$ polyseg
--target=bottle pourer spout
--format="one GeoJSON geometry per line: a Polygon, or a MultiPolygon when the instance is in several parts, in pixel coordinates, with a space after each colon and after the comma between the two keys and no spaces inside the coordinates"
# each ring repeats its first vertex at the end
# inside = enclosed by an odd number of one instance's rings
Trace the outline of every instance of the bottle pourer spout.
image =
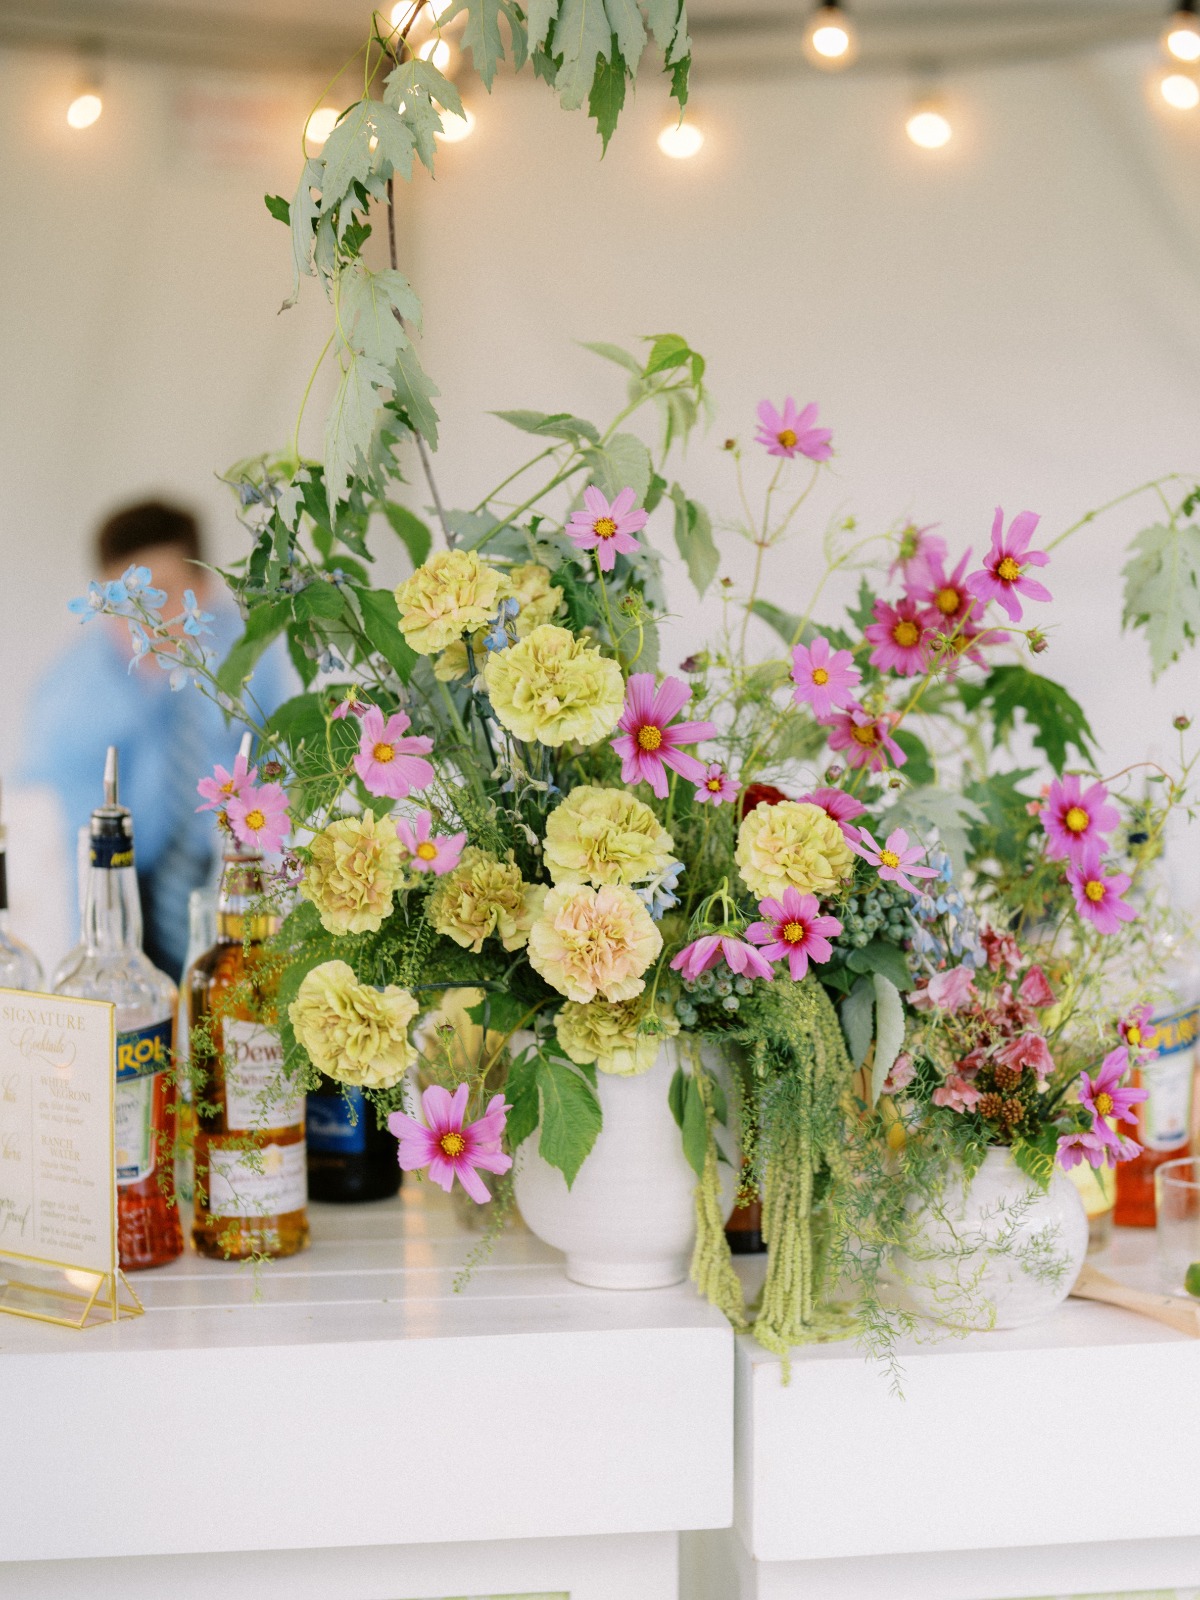
{"type": "Polygon", "coordinates": [[[239,754],[243,762],[248,766],[250,757],[253,739],[252,733],[248,731],[243,734],[240,745],[239,754]]]}
{"type": "Polygon", "coordinates": [[[118,753],[116,745],[109,745],[106,753],[103,782],[104,788],[104,801],[106,806],[115,807],[119,805],[119,786],[118,753]]]}

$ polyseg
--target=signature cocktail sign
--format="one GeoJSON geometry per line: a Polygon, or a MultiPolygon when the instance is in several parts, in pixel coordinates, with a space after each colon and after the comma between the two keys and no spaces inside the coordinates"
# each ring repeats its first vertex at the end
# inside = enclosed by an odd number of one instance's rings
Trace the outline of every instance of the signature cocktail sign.
{"type": "Polygon", "coordinates": [[[0,988],[0,1311],[81,1327],[95,1320],[115,1320],[123,1313],[138,1314],[142,1308],[118,1267],[114,1139],[114,1009],[111,1004],[0,988]]]}

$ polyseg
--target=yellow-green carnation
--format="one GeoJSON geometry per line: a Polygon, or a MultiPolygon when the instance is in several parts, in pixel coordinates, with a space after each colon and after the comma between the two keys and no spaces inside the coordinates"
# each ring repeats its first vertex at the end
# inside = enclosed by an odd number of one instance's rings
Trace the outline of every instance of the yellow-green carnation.
{"type": "Polygon", "coordinates": [[[662,949],[662,939],[643,902],[628,888],[611,884],[598,889],[580,885],[559,885],[547,892],[542,909],[528,933],[528,957],[531,964],[551,986],[574,1002],[585,1003],[599,997],[610,1001],[627,1000],[640,993],[646,984],[642,975],[662,949]]]}
{"type": "Polygon", "coordinates": [[[550,814],[545,830],[544,859],[554,883],[632,884],[662,872],[672,857],[674,841],[649,806],[624,790],[583,784],[572,790],[567,799],[550,814]]]}
{"type": "Polygon", "coordinates": [[[464,849],[458,865],[440,880],[426,907],[426,914],[436,931],[478,954],[487,936],[497,934],[505,950],[512,951],[525,946],[530,923],[540,908],[544,888],[524,883],[520,870],[512,861],[501,862],[493,855],[475,846],[464,849]]]}
{"type": "Polygon", "coordinates": [[[312,969],[305,977],[287,1012],[297,1037],[316,1067],[324,1074],[348,1085],[377,1089],[393,1087],[416,1060],[416,1052],[408,1039],[408,1030],[418,1012],[418,1002],[408,990],[390,985],[381,991],[359,982],[348,963],[332,960],[312,969]]]}
{"type": "Polygon", "coordinates": [[[801,892],[822,896],[832,894],[851,873],[855,859],[838,824],[822,808],[807,802],[785,801],[772,805],[762,801],[741,822],[735,857],[741,876],[756,898],[779,897],[790,885],[801,892]]]}
{"type": "Polygon", "coordinates": [[[310,847],[311,855],[300,888],[301,894],[315,905],[326,930],[337,935],[377,931],[392,908],[394,893],[403,876],[403,853],[391,818],[376,818],[369,810],[360,817],[343,818],[332,823],[314,837],[310,847]]]}
{"type": "Polygon", "coordinates": [[[620,667],[593,645],[554,624],[542,624],[510,648],[490,654],[484,671],[488,692],[497,720],[518,738],[557,747],[570,740],[591,746],[613,731],[623,710],[625,689],[620,667]]]}
{"type": "Polygon", "coordinates": [[[647,1072],[655,1063],[663,1040],[679,1033],[679,1023],[667,1007],[661,1006],[651,1013],[645,1006],[643,996],[634,999],[614,1002],[597,999],[585,1004],[568,1001],[559,1011],[555,1024],[558,1041],[570,1059],[580,1065],[595,1064],[598,1070],[612,1075],[633,1076],[647,1072]]]}
{"type": "Polygon", "coordinates": [[[420,655],[434,655],[465,634],[484,627],[495,613],[506,590],[504,575],[481,560],[473,551],[455,549],[436,552],[394,591],[400,614],[399,628],[409,646],[420,655]]]}

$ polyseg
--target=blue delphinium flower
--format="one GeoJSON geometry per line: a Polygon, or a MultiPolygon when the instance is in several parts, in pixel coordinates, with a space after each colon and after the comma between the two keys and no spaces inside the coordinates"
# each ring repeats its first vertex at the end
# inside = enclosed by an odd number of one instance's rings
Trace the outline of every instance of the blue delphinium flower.
{"type": "Polygon", "coordinates": [[[132,652],[127,671],[132,671],[145,656],[152,653],[152,647],[151,642],[142,624],[135,620],[130,620],[129,625],[132,652]]]}
{"type": "Polygon", "coordinates": [[[684,869],[683,862],[669,861],[662,871],[639,886],[634,886],[634,891],[647,907],[653,921],[659,921],[665,913],[679,903],[678,896],[674,894],[684,869]]]}
{"type": "Polygon", "coordinates": [[[68,602],[68,609],[71,613],[79,616],[83,624],[95,617],[104,614],[106,610],[106,600],[104,586],[93,580],[89,584],[85,595],[74,598],[68,602]]]}
{"type": "Polygon", "coordinates": [[[194,591],[186,589],[183,598],[184,607],[183,618],[184,631],[195,638],[205,633],[212,634],[212,629],[207,625],[214,620],[213,614],[204,611],[199,608],[194,591]]]}
{"type": "Polygon", "coordinates": [[[125,593],[125,598],[138,600],[147,610],[157,611],[166,603],[167,595],[165,591],[152,586],[152,573],[146,566],[130,565],[123,574],[120,583],[125,593]]]}

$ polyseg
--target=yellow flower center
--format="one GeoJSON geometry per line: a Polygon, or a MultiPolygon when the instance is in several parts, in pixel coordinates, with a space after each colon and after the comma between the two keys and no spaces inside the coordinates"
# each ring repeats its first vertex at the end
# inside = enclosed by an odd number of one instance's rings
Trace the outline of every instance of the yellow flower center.
{"type": "Polygon", "coordinates": [[[852,736],[855,741],[866,747],[874,747],[878,742],[878,733],[874,723],[863,726],[855,725],[852,731],[852,736]]]}
{"type": "Polygon", "coordinates": [[[615,521],[609,517],[600,517],[593,523],[593,532],[600,540],[606,540],[615,536],[618,530],[615,521]]]}
{"type": "Polygon", "coordinates": [[[456,1131],[451,1131],[442,1135],[439,1140],[439,1147],[445,1155],[452,1158],[461,1154],[466,1146],[466,1142],[462,1134],[456,1131]]]}
{"type": "Polygon", "coordinates": [[[710,793],[718,793],[722,786],[722,779],[719,777],[711,777],[706,780],[705,786],[710,793]]]}
{"type": "Polygon", "coordinates": [[[235,789],[235,784],[232,779],[220,786],[219,793],[227,795],[234,793],[235,789]]]}
{"type": "Polygon", "coordinates": [[[904,648],[910,648],[916,644],[920,637],[920,629],[916,623],[907,619],[903,619],[896,623],[893,629],[893,637],[896,643],[904,648]]]}
{"type": "Polygon", "coordinates": [[[1011,556],[1004,556],[996,569],[999,578],[1005,582],[1014,582],[1021,574],[1021,565],[1011,556]]]}
{"type": "Polygon", "coordinates": [[[824,667],[818,667],[813,670],[811,675],[813,683],[818,686],[824,686],[829,680],[829,673],[824,667]]]}
{"type": "Polygon", "coordinates": [[[1067,812],[1064,820],[1068,830],[1074,833],[1082,833],[1087,829],[1090,819],[1088,814],[1081,806],[1071,806],[1067,812]]]}
{"type": "Polygon", "coordinates": [[[1085,883],[1085,896],[1095,904],[1105,899],[1105,884],[1099,880],[1091,880],[1085,883]]]}
{"type": "Polygon", "coordinates": [[[642,750],[650,752],[657,750],[661,747],[663,740],[661,730],[655,725],[645,725],[637,732],[637,744],[642,750]]]}
{"type": "Polygon", "coordinates": [[[788,921],[779,932],[784,943],[795,944],[802,943],[805,935],[805,928],[802,923],[795,921],[788,921]]]}
{"type": "Polygon", "coordinates": [[[437,852],[436,846],[430,841],[423,841],[417,845],[415,854],[419,859],[426,860],[436,860],[437,852]]]}
{"type": "Polygon", "coordinates": [[[777,438],[778,442],[785,448],[793,448],[797,442],[797,436],[793,429],[786,428],[778,433],[777,438]]]}
{"type": "Polygon", "coordinates": [[[257,808],[247,812],[244,825],[253,832],[259,831],[265,826],[266,820],[264,813],[257,808]]]}
{"type": "Polygon", "coordinates": [[[394,745],[382,742],[376,744],[373,749],[373,756],[374,760],[383,764],[389,763],[394,759],[395,753],[394,745]]]}
{"type": "Polygon", "coordinates": [[[947,586],[940,589],[937,593],[935,603],[938,610],[944,615],[948,616],[952,615],[958,610],[960,602],[959,592],[953,586],[947,586]]]}
{"type": "Polygon", "coordinates": [[[880,853],[880,861],[882,866],[893,869],[900,865],[900,856],[895,852],[885,848],[880,853]]]}
{"type": "Polygon", "coordinates": [[[1094,1104],[1097,1115],[1104,1117],[1110,1116],[1114,1108],[1113,1098],[1106,1092],[1102,1092],[1094,1097],[1094,1104]]]}
{"type": "Polygon", "coordinates": [[[1140,1028],[1135,1025],[1131,1025],[1126,1030],[1126,1039],[1128,1044],[1136,1048],[1141,1045],[1143,1036],[1140,1028]]]}

